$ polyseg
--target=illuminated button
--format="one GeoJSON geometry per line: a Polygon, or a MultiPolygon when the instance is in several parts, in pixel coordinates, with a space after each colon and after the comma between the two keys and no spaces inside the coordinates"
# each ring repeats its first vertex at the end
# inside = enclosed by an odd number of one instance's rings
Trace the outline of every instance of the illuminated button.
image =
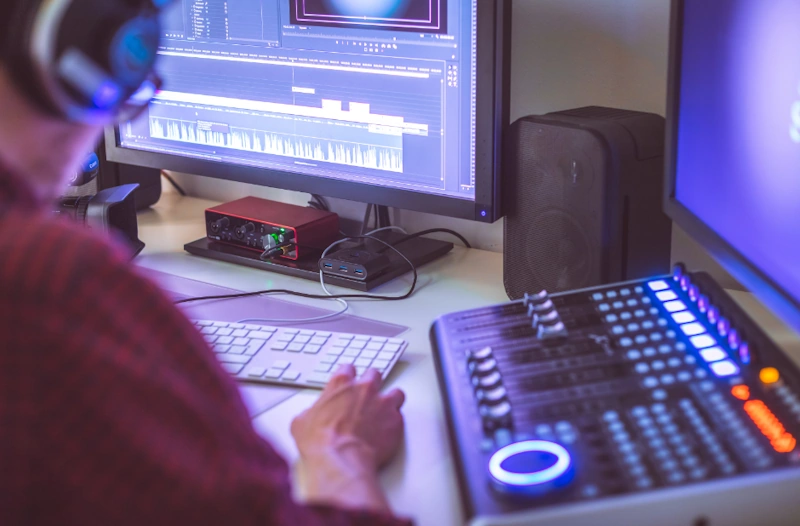
{"type": "Polygon", "coordinates": [[[629,296],[631,293],[630,289],[621,289],[620,291],[620,295],[623,296],[629,296]]]}
{"type": "Polygon", "coordinates": [[[632,350],[628,351],[627,355],[630,360],[637,360],[641,358],[641,353],[637,350],[632,350]]]}
{"type": "Polygon", "coordinates": [[[617,292],[612,290],[607,292],[606,295],[607,298],[612,299],[618,297],[617,292]]]}
{"type": "Polygon", "coordinates": [[[664,306],[668,312],[676,312],[686,310],[687,308],[685,304],[681,301],[678,300],[665,303],[664,306]]]}
{"type": "Polygon", "coordinates": [[[679,282],[680,286],[683,291],[688,291],[688,290],[691,285],[691,281],[689,276],[688,275],[684,275],[680,278],[679,282]]]}
{"type": "Polygon", "coordinates": [[[700,295],[699,288],[695,285],[691,285],[688,289],[688,294],[691,301],[696,302],[698,301],[700,295]]]}
{"type": "Polygon", "coordinates": [[[738,331],[735,329],[731,329],[728,335],[728,341],[730,348],[737,351],[741,342],[738,331]]]}
{"type": "Polygon", "coordinates": [[[746,385],[738,385],[733,387],[731,391],[733,396],[742,401],[747,401],[750,397],[750,388],[746,385]]]}
{"type": "Polygon", "coordinates": [[[718,347],[713,347],[700,351],[700,354],[705,361],[709,363],[716,362],[727,358],[728,356],[722,348],[718,347]]]}
{"type": "Polygon", "coordinates": [[[685,324],[681,326],[681,330],[688,336],[694,336],[706,333],[705,326],[695,322],[691,323],[685,324]]]}
{"type": "Polygon", "coordinates": [[[611,323],[616,323],[618,320],[618,316],[614,314],[611,314],[606,317],[606,322],[611,323]]]}
{"type": "Polygon", "coordinates": [[[652,290],[657,292],[669,289],[669,286],[665,281],[661,280],[657,280],[659,281],[655,281],[648,283],[649,288],[652,290]]]}
{"type": "Polygon", "coordinates": [[[494,453],[489,462],[489,470],[494,479],[504,484],[522,487],[539,485],[554,481],[565,474],[571,465],[570,455],[564,447],[550,441],[532,440],[508,445],[494,453]],[[523,473],[510,471],[502,466],[506,461],[512,458],[527,453],[546,453],[555,457],[555,462],[545,469],[523,473]]]}
{"type": "Polygon", "coordinates": [[[595,301],[601,301],[604,299],[604,295],[601,293],[594,293],[592,297],[595,301]]]}
{"type": "Polygon", "coordinates": [[[635,368],[636,372],[640,374],[645,374],[650,371],[649,370],[649,366],[645,363],[638,363],[635,368]]]}
{"type": "Polygon", "coordinates": [[[645,316],[646,314],[646,312],[645,311],[641,309],[637,309],[634,313],[634,314],[637,318],[641,318],[645,316]]]}
{"type": "Polygon", "coordinates": [[[716,307],[710,306],[707,312],[707,317],[709,322],[713,324],[717,324],[718,321],[720,316],[719,311],[716,307]]]}
{"type": "Polygon", "coordinates": [[[720,361],[710,364],[710,367],[713,373],[718,377],[727,377],[736,375],[740,372],[739,368],[733,361],[729,360],[723,360],[725,361],[720,361]]]}
{"type": "Polygon", "coordinates": [[[656,295],[657,298],[663,302],[674,300],[678,299],[678,296],[673,291],[669,290],[664,290],[666,291],[658,292],[656,295]]]}
{"type": "Polygon", "coordinates": [[[740,346],[738,351],[741,362],[746,365],[751,362],[751,354],[749,344],[744,341],[740,346]]]}
{"type": "Polygon", "coordinates": [[[688,311],[682,311],[684,312],[679,312],[672,314],[672,317],[675,322],[679,324],[694,322],[696,321],[696,317],[692,313],[688,311]]]}
{"type": "Polygon", "coordinates": [[[762,383],[767,384],[773,384],[779,381],[780,377],[779,371],[775,368],[771,367],[768,367],[761,370],[759,374],[759,377],[762,383]]]}
{"type": "Polygon", "coordinates": [[[685,274],[685,270],[681,264],[676,264],[673,269],[673,274],[672,276],[674,281],[678,282],[683,276],[685,274]]]}
{"type": "Polygon", "coordinates": [[[620,344],[624,347],[629,347],[633,345],[633,341],[632,339],[628,337],[623,337],[625,338],[620,339],[620,344]]]}
{"type": "Polygon", "coordinates": [[[643,386],[646,388],[651,389],[656,387],[659,385],[657,379],[653,377],[645,377],[643,381],[643,386]]]}
{"type": "Polygon", "coordinates": [[[617,301],[613,303],[613,307],[616,309],[621,309],[625,307],[624,303],[620,301],[617,301]]]}
{"type": "Polygon", "coordinates": [[[632,316],[630,312],[621,312],[620,315],[620,319],[623,320],[629,320],[633,317],[632,316]]]}
{"type": "Polygon", "coordinates": [[[721,318],[717,323],[717,329],[721,336],[727,336],[730,329],[730,321],[725,318],[721,318]]]}
{"type": "Polygon", "coordinates": [[[690,339],[690,340],[694,347],[698,349],[703,349],[709,347],[715,346],[717,342],[712,337],[707,334],[695,336],[690,339]]]}
{"type": "Polygon", "coordinates": [[[642,328],[646,330],[654,329],[655,325],[652,321],[647,320],[649,321],[644,321],[642,324],[642,328]]]}
{"type": "Polygon", "coordinates": [[[697,302],[698,306],[698,310],[699,309],[701,313],[706,313],[711,305],[710,306],[710,301],[708,297],[704,295],[700,295],[697,302]]]}
{"type": "Polygon", "coordinates": [[[639,305],[639,304],[638,300],[634,299],[628,299],[626,303],[628,307],[635,307],[639,305]]]}

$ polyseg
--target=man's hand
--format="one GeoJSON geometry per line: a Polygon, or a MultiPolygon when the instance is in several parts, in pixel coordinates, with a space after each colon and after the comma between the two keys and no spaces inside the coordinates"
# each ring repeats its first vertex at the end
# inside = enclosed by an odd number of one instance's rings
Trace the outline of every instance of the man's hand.
{"type": "Polygon", "coordinates": [[[380,394],[381,377],[377,371],[369,370],[357,381],[353,366],[344,366],[334,375],[314,406],[294,420],[291,430],[299,449],[305,482],[306,498],[313,502],[382,511],[389,511],[377,479],[377,471],[395,455],[403,439],[403,420],[400,410],[406,397],[400,390],[394,390],[384,395],[380,394]]]}

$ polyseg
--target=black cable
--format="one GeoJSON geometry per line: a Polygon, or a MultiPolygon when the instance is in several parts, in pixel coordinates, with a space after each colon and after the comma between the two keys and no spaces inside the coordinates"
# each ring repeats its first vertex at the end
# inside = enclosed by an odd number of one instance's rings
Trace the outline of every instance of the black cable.
{"type": "Polygon", "coordinates": [[[387,301],[395,301],[404,300],[412,296],[415,292],[418,281],[418,272],[416,266],[400,251],[388,243],[379,239],[369,236],[353,236],[347,240],[367,239],[375,241],[385,245],[390,249],[396,252],[403,259],[410,264],[413,274],[413,280],[408,292],[401,296],[387,296],[356,294],[342,295],[323,295],[309,294],[280,289],[276,290],[267,290],[248,293],[239,293],[227,295],[211,296],[184,299],[175,302],[176,305],[204,301],[242,298],[266,295],[282,294],[311,299],[361,299],[387,301]]]}
{"type": "Polygon", "coordinates": [[[362,226],[360,234],[363,236],[367,231],[373,208],[371,204],[366,207],[365,215],[362,221],[362,226]]]}
{"type": "Polygon", "coordinates": [[[396,247],[398,245],[406,242],[429,234],[438,233],[447,233],[459,239],[463,243],[466,248],[473,248],[466,238],[457,232],[453,230],[442,228],[434,228],[406,236],[392,243],[392,245],[396,247]]]}
{"type": "Polygon", "coordinates": [[[161,174],[175,189],[181,196],[185,197],[188,195],[184,190],[166,171],[162,171],[161,174]]]}
{"type": "Polygon", "coordinates": [[[311,199],[308,204],[309,207],[319,210],[323,211],[330,212],[330,205],[324,197],[317,194],[312,194],[311,199]]]}

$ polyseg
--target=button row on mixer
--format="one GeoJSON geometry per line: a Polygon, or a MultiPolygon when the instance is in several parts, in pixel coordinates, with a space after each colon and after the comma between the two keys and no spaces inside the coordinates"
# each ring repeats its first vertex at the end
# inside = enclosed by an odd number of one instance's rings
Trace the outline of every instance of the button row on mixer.
{"type": "Polygon", "coordinates": [[[636,487],[640,489],[647,489],[653,486],[653,481],[644,463],[642,457],[637,450],[637,446],[616,411],[607,411],[603,416],[607,429],[619,452],[626,469],[632,478],[636,487]]]}
{"type": "Polygon", "coordinates": [[[725,475],[731,475],[736,473],[736,467],[711,428],[699,413],[690,399],[681,399],[679,405],[689,423],[692,425],[696,434],[700,439],[709,455],[713,458],[716,465],[720,472],[725,475]]]}
{"type": "Polygon", "coordinates": [[[783,402],[795,418],[800,422],[800,399],[787,385],[780,385],[775,388],[775,393],[783,402]]]}

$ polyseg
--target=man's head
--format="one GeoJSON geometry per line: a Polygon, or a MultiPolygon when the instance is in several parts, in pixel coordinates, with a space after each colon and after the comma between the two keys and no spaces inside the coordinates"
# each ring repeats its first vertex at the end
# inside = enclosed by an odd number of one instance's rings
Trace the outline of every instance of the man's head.
{"type": "Polygon", "coordinates": [[[0,115],[0,161],[36,184],[40,192],[47,197],[58,195],[65,180],[93,147],[104,126],[143,108],[153,91],[153,68],[160,35],[159,12],[171,0],[0,0],[0,115]]]}

